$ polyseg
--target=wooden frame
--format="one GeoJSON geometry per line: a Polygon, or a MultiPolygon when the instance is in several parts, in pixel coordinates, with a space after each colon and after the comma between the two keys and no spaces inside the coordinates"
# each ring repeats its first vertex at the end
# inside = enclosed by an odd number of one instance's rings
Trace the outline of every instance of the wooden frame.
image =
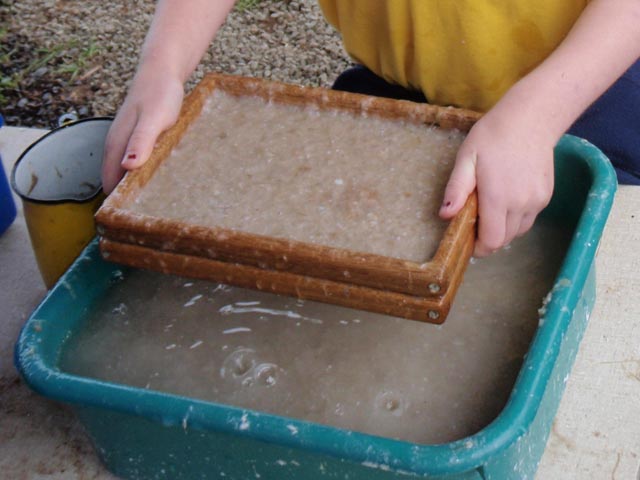
{"type": "Polygon", "coordinates": [[[308,88],[248,78],[210,74],[205,77],[185,100],[178,122],[160,137],[151,157],[143,167],[128,174],[99,210],[96,219],[103,255],[116,262],[182,275],[213,280],[241,286],[435,323],[444,321],[473,249],[477,203],[475,194],[470,197],[462,211],[449,223],[433,259],[423,263],[235,231],[227,228],[191,225],[175,220],[132,214],[127,208],[161,163],[178,143],[193,120],[197,118],[208,96],[216,89],[237,96],[258,96],[274,102],[292,105],[313,105],[321,109],[335,109],[374,116],[467,131],[480,116],[475,112],[333,91],[321,88],[308,88]]]}

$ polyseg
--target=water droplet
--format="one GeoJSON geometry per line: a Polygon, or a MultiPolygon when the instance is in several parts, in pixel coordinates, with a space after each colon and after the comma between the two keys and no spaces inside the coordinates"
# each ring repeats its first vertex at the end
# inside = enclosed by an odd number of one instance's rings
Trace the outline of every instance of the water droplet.
{"type": "Polygon", "coordinates": [[[395,416],[399,416],[403,414],[406,408],[406,402],[402,396],[392,391],[383,391],[375,398],[375,408],[384,412],[387,412],[395,416]]]}
{"type": "Polygon", "coordinates": [[[279,374],[279,369],[277,365],[269,363],[263,363],[254,367],[253,377],[257,384],[263,386],[267,387],[271,387],[275,385],[277,381],[279,374]]]}
{"type": "Polygon", "coordinates": [[[120,303],[120,304],[113,308],[112,313],[120,315],[126,315],[128,312],[128,308],[125,303],[120,303]]]}
{"type": "Polygon", "coordinates": [[[249,373],[256,363],[256,354],[253,349],[245,348],[239,348],[226,357],[220,370],[221,376],[226,379],[240,379],[249,373]]]}

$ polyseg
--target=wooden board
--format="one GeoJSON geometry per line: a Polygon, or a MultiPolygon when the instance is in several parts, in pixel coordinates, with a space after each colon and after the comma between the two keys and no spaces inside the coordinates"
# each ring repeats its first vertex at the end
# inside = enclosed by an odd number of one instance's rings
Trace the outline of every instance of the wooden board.
{"type": "Polygon", "coordinates": [[[470,197],[462,211],[449,224],[433,258],[423,263],[237,231],[228,228],[193,225],[175,220],[134,214],[127,208],[141,192],[158,167],[178,143],[189,126],[199,115],[207,98],[216,88],[234,96],[256,96],[277,103],[343,111],[411,122],[448,129],[468,130],[480,115],[468,111],[333,91],[320,88],[308,88],[254,79],[210,74],[205,77],[185,101],[177,124],[161,136],[149,161],[141,168],[128,174],[98,212],[96,218],[103,251],[120,262],[167,272],[210,279],[260,289],[260,285],[269,285],[269,291],[437,323],[444,321],[473,249],[477,203],[475,194],[470,197]],[[186,258],[192,258],[189,268],[182,268],[186,258]],[[126,248],[134,245],[143,249],[126,248]]]}

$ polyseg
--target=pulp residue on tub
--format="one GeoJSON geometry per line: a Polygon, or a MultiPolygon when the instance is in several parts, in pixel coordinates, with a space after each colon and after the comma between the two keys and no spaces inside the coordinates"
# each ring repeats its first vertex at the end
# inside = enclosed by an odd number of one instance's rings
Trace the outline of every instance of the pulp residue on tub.
{"type": "Polygon", "coordinates": [[[84,322],[82,329],[68,341],[62,353],[61,369],[75,374],[227,404],[418,443],[441,443],[465,437],[487,425],[504,406],[538,322],[537,310],[543,297],[551,288],[568,240],[568,233],[540,222],[526,237],[514,241],[511,248],[470,265],[445,325],[437,326],[233,287],[134,270],[117,281],[84,322]],[[197,295],[202,297],[191,305],[189,301],[197,295]]]}
{"type": "Polygon", "coordinates": [[[215,92],[172,153],[163,162],[129,208],[135,213],[173,219],[210,227],[219,226],[246,232],[423,262],[433,256],[447,225],[437,217],[447,177],[463,137],[463,133],[407,122],[360,116],[348,113],[269,103],[257,97],[234,97],[221,92],[215,92]]]}

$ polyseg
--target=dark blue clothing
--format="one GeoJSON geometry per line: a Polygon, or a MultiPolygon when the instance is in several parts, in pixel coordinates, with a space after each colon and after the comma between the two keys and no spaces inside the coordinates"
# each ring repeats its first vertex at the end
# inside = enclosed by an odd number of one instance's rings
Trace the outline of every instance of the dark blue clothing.
{"type": "Polygon", "coordinates": [[[334,82],[332,89],[375,96],[403,100],[408,100],[421,103],[427,103],[427,100],[422,92],[418,90],[410,90],[400,86],[388,83],[382,78],[378,76],[364,66],[357,65],[344,71],[334,82]]]}
{"type": "Polygon", "coordinates": [[[620,184],[627,184],[640,185],[640,61],[638,61],[595,102],[590,106],[567,132],[585,139],[598,147],[610,160],[615,168],[620,184]]]}
{"type": "MultiPolygon", "coordinates": [[[[569,130],[568,133],[584,138],[599,148],[611,161],[616,171],[619,183],[626,184],[640,185],[640,59],[593,104],[588,108],[569,130]]],[[[421,92],[406,89],[400,86],[388,83],[363,66],[356,66],[345,71],[336,80],[332,88],[339,90],[370,95],[421,102],[428,102],[421,92]]]]}

